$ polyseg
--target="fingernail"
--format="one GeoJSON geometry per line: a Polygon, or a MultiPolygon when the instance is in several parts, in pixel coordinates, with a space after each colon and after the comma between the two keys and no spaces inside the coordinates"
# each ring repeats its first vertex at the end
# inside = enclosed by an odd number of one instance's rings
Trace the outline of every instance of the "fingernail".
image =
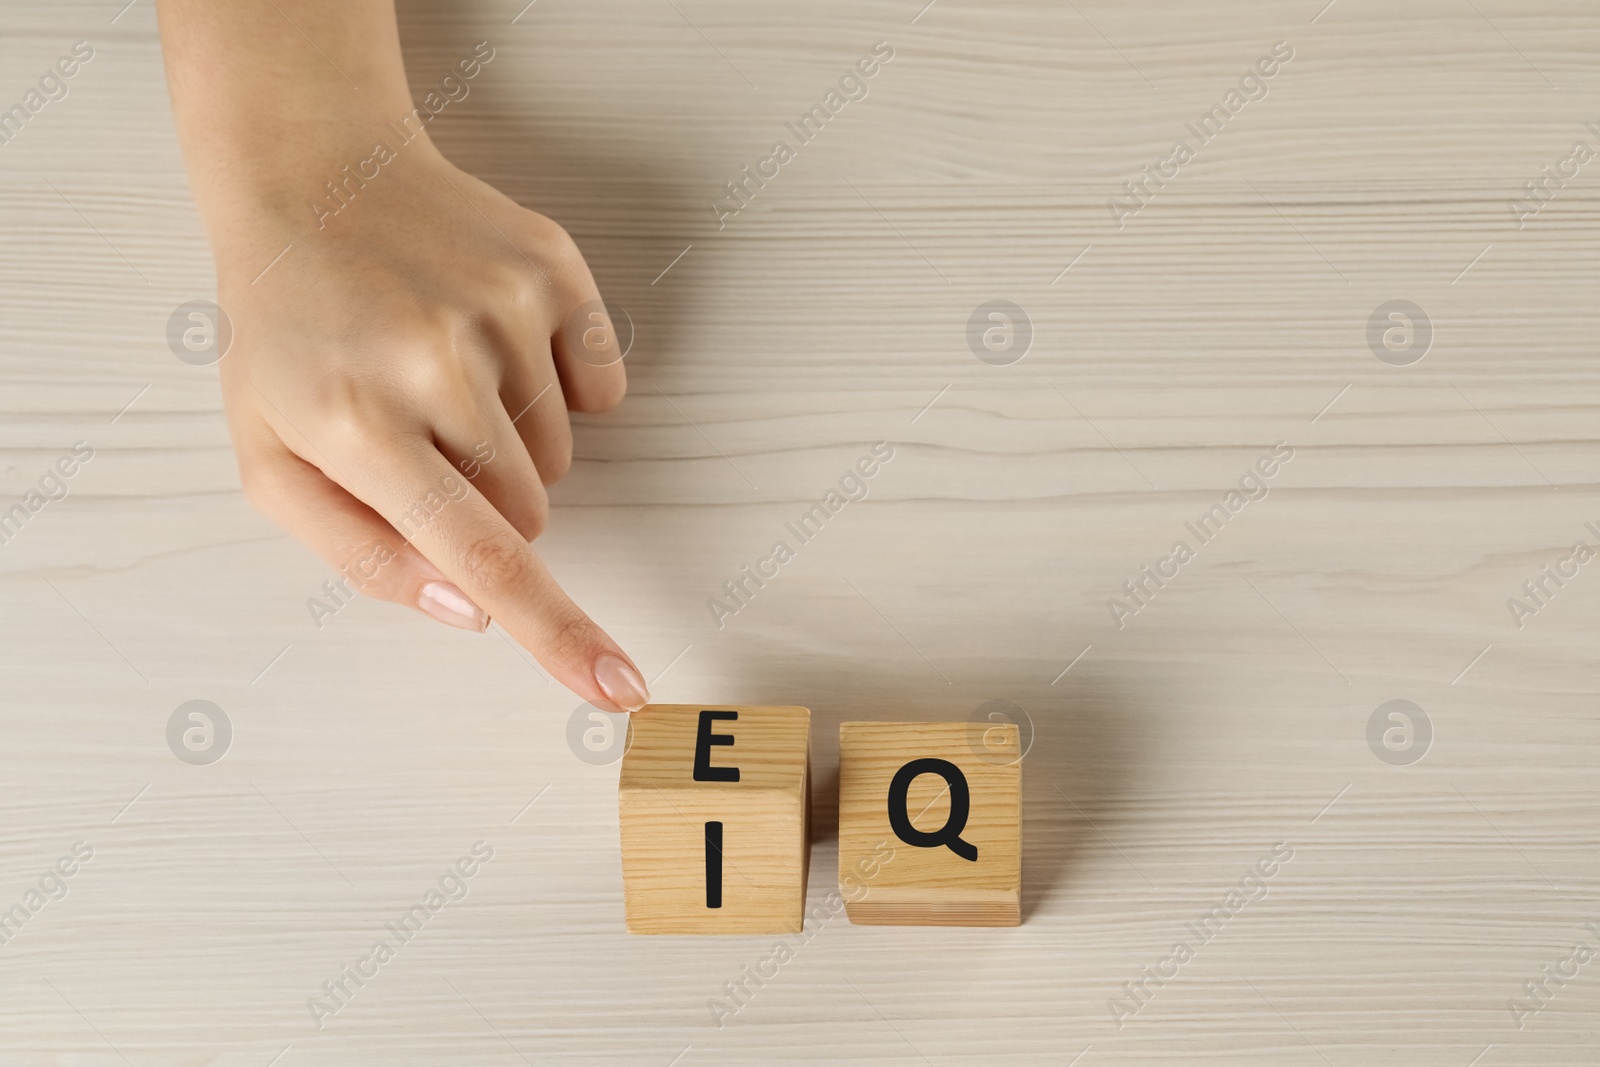
{"type": "Polygon", "coordinates": [[[598,657],[594,666],[595,680],[609,699],[624,711],[635,712],[649,703],[649,695],[644,680],[635,669],[624,660],[610,653],[605,653],[598,657]]]}
{"type": "Polygon", "coordinates": [[[460,628],[482,633],[487,627],[489,620],[487,615],[455,585],[442,581],[434,581],[425,584],[420,591],[417,605],[429,615],[442,622],[460,628]]]}

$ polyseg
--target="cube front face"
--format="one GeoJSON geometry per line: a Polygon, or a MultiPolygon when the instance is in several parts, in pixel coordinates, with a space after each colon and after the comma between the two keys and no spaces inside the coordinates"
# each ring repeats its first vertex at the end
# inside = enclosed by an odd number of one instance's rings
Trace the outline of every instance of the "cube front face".
{"type": "Polygon", "coordinates": [[[802,929],[809,848],[809,710],[804,708],[695,705],[652,705],[631,716],[629,743],[622,761],[619,801],[626,923],[633,933],[798,933],[802,929]]]}
{"type": "Polygon", "coordinates": [[[852,722],[840,725],[839,888],[851,922],[857,924],[1003,926],[1020,925],[1021,842],[1020,787],[1020,735],[1014,724],[852,722]]]}

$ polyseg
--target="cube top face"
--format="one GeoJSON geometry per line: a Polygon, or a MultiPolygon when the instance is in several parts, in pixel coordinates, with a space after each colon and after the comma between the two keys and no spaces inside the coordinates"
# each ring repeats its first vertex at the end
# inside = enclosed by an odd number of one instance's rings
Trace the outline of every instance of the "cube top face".
{"type": "Polygon", "coordinates": [[[725,706],[697,705],[650,705],[630,717],[628,741],[622,763],[620,789],[624,792],[635,789],[702,789],[790,791],[799,790],[807,771],[810,713],[808,708],[791,706],[725,706]],[[697,769],[697,748],[706,751],[697,769]],[[702,731],[709,735],[707,746],[700,745],[702,731]],[[737,779],[725,771],[737,767],[737,779]]]}
{"type": "Polygon", "coordinates": [[[1020,923],[1021,846],[1020,735],[1016,724],[847,722],[840,726],[839,887],[852,923],[922,925],[1015,925],[1020,923]]]}
{"type": "Polygon", "coordinates": [[[804,708],[697,705],[651,705],[631,717],[629,742],[622,761],[619,802],[624,899],[628,931],[645,934],[715,934],[798,933],[802,930],[809,851],[809,710],[804,708]]]}

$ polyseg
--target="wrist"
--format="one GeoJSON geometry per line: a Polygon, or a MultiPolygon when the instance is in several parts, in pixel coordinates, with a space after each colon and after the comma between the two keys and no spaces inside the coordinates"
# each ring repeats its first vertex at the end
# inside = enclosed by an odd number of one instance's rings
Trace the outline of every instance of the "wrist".
{"type": "Polygon", "coordinates": [[[186,155],[197,206],[214,246],[232,243],[235,238],[265,229],[307,233],[321,228],[374,181],[382,181],[384,171],[402,159],[410,163],[443,160],[426,131],[427,112],[403,98],[387,108],[376,107],[336,116],[320,115],[315,123],[264,131],[240,121],[227,136],[211,138],[186,155]]]}

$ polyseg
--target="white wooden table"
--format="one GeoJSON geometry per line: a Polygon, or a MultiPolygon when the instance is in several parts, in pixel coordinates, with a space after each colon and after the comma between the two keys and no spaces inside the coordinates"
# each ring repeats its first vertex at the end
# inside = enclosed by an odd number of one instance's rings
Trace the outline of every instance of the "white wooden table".
{"type": "Polygon", "coordinates": [[[20,500],[78,440],[94,454],[0,551],[0,909],[40,904],[0,948],[0,1064],[59,1065],[1066,1063],[1462,1067],[1595,1064],[1600,962],[1566,963],[1578,942],[1600,952],[1597,760],[1600,562],[1530,602],[1522,590],[1581,541],[1598,545],[1600,161],[1579,168],[1522,227],[1508,203],[1582,141],[1600,151],[1600,12],[1577,0],[1379,0],[977,4],[960,0],[720,5],[704,0],[403,5],[407,64],[419,93],[482,39],[498,56],[434,133],[453,159],[576,233],[607,295],[637,324],[628,402],[577,427],[577,459],[540,546],[569,591],[640,660],[660,701],[803,704],[815,710],[814,897],[833,875],[837,723],[856,718],[963,719],[992,699],[1025,708],[1035,733],[1024,767],[1024,925],[1008,930],[861,928],[833,918],[719,1030],[708,1007],[772,939],[642,939],[623,932],[614,766],[584,764],[566,743],[574,702],[503,636],[457,633],[385,604],[357,602],[316,628],[306,605],[332,573],[242,499],[211,368],[180,363],[164,337],[173,308],[214,294],[213,274],[175,146],[149,0],[73,0],[0,11],[0,105],[10,106],[79,38],[96,57],[0,151],[0,509],[20,500]],[[895,457],[757,597],[718,629],[707,603],[880,439],[895,457]],[[895,57],[720,230],[709,202],[882,40],[895,57]],[[494,856],[319,1029],[307,1007],[480,840],[494,856]],[[1294,55],[1119,228],[1106,202],[1152,166],[1280,40],[1294,55]],[[168,717],[197,698],[223,708],[234,734],[222,760],[191,766],[167,746],[168,717]],[[968,316],[992,299],[1023,308],[1034,336],[1024,359],[995,366],[968,347],[968,316]],[[1194,555],[1119,630],[1106,603],[1182,539],[1194,555]],[[1204,942],[1190,931],[1280,842],[1294,853],[1204,942]],[[1417,362],[1421,333],[1369,346],[1368,317],[1394,299],[1421,307],[1433,338],[1417,362]],[[1369,719],[1394,699],[1422,709],[1409,750],[1368,746],[1369,719]],[[1260,497],[1226,513],[1226,494],[1277,441],[1293,449],[1260,497]],[[1520,1019],[1508,1005],[1546,965],[1579,971],[1520,1019]],[[1206,544],[1185,529],[1219,502],[1229,520],[1206,544]],[[1177,975],[1128,1000],[1146,966],[1177,975]]]}

